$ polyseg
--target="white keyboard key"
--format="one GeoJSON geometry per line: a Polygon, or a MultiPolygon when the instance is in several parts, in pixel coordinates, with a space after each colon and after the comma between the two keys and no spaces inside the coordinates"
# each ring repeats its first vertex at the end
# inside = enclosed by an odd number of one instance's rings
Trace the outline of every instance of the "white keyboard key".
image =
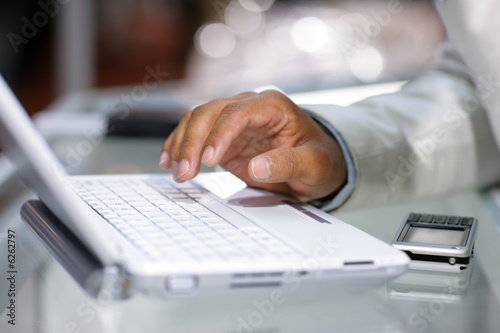
{"type": "Polygon", "coordinates": [[[207,200],[206,191],[190,183],[178,184],[170,180],[160,179],[149,180],[149,185],[139,180],[120,180],[112,179],[100,182],[94,181],[77,182],[74,186],[78,194],[92,207],[135,244],[139,250],[152,259],[188,262],[195,260],[219,260],[229,261],[250,258],[293,257],[296,253],[266,232],[230,209],[213,199],[207,200]],[[221,217],[227,217],[231,223],[221,217]]]}

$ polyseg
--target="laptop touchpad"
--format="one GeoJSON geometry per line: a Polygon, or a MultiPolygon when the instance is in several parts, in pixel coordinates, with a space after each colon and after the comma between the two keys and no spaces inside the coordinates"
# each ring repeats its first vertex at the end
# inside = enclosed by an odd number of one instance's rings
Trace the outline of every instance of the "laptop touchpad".
{"type": "Polygon", "coordinates": [[[292,245],[308,253],[312,251],[327,238],[330,241],[335,238],[335,221],[330,224],[320,223],[315,219],[289,206],[281,205],[283,206],[265,207],[246,207],[245,212],[254,217],[254,222],[258,221],[259,225],[273,234],[278,237],[282,236],[286,240],[292,245]]]}

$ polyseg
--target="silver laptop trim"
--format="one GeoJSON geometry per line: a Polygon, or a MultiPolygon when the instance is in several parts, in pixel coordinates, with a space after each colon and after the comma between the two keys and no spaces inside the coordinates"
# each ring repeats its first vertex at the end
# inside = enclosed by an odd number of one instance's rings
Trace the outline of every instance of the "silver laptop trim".
{"type": "Polygon", "coordinates": [[[34,126],[26,111],[20,103],[2,76],[0,74],[0,146],[9,160],[15,164],[19,175],[26,185],[33,189],[54,214],[60,219],[77,235],[83,238],[93,253],[106,265],[116,264],[120,257],[118,248],[111,242],[102,227],[102,220],[98,219],[96,214],[75,193],[66,182],[66,172],[48,145],[46,141],[34,126]],[[80,222],[85,220],[85,224],[80,222]]]}

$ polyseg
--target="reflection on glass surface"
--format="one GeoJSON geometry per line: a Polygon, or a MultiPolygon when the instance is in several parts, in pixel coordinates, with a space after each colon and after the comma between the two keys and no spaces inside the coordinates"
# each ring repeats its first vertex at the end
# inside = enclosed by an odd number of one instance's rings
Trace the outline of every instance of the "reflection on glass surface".
{"type": "Polygon", "coordinates": [[[387,289],[390,297],[409,300],[418,300],[427,299],[432,300],[436,299],[443,302],[450,303],[456,303],[462,301],[467,294],[474,266],[472,263],[464,270],[455,272],[435,271],[427,270],[411,269],[401,277],[388,284],[387,289]]]}
{"type": "Polygon", "coordinates": [[[335,332],[336,333],[403,332],[405,317],[376,290],[372,291],[342,292],[327,292],[315,289],[305,293],[283,289],[269,289],[239,290],[229,294],[189,298],[177,298],[165,301],[145,296],[138,296],[126,301],[114,303],[96,301],[86,297],[68,276],[63,275],[60,267],[51,265],[49,272],[58,276],[57,280],[45,280],[44,291],[46,297],[43,304],[49,315],[39,321],[47,325],[48,332],[57,331],[57,327],[63,327],[66,322],[71,321],[84,332],[105,333],[167,332],[206,333],[248,333],[252,332],[271,333],[335,332]],[[56,290],[68,290],[65,296],[56,290]]]}

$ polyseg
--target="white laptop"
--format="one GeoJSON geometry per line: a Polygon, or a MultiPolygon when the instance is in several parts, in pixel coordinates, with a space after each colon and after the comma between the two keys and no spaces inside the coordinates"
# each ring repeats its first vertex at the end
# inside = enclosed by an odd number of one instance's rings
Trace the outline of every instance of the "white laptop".
{"type": "MultiPolygon", "coordinates": [[[[339,220],[324,212],[281,195],[247,187],[242,181],[227,173],[208,173],[199,175],[195,180],[181,184],[175,183],[170,175],[124,175],[68,176],[48,145],[36,130],[29,117],[4,80],[0,78],[0,147],[14,164],[25,183],[36,192],[40,199],[102,265],[103,269],[86,277],[82,284],[87,289],[92,289],[97,296],[113,288],[113,294],[119,298],[141,293],[160,297],[189,296],[234,292],[264,288],[281,288],[292,291],[320,288],[347,289],[379,286],[404,273],[410,261],[404,253],[350,225],[339,220]]],[[[79,258],[69,258],[73,265],[79,266],[79,258]]],[[[39,218],[36,208],[30,214],[39,218]]],[[[37,223],[45,223],[41,217],[37,223]]],[[[37,225],[29,225],[34,231],[37,225]]]]}

